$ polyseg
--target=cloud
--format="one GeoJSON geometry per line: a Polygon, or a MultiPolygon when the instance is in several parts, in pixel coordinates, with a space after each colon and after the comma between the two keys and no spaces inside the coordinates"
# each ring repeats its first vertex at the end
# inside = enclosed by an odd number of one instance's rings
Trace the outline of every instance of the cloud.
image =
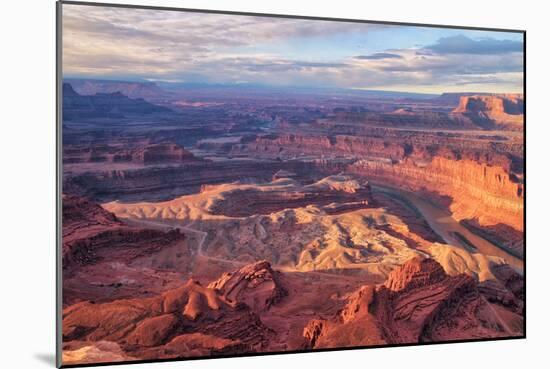
{"type": "Polygon", "coordinates": [[[440,91],[457,91],[464,90],[492,92],[519,91],[523,88],[523,54],[516,52],[508,52],[487,54],[475,53],[442,53],[421,47],[420,48],[398,49],[389,50],[386,52],[400,56],[389,58],[354,58],[349,62],[363,73],[357,73],[352,79],[358,83],[363,83],[363,87],[373,86],[386,89],[403,89],[407,85],[409,89],[428,90],[433,87],[440,91]]]}
{"type": "Polygon", "coordinates": [[[316,68],[322,69],[329,68],[346,68],[346,63],[331,63],[313,62],[299,61],[277,60],[267,62],[261,61],[257,61],[253,59],[244,59],[244,63],[240,66],[250,71],[263,72],[274,72],[297,71],[304,71],[316,68]]]}
{"type": "Polygon", "coordinates": [[[402,58],[402,56],[397,54],[384,52],[378,52],[380,53],[376,53],[368,55],[360,55],[355,57],[356,59],[363,60],[372,60],[389,59],[402,58]]]}
{"type": "Polygon", "coordinates": [[[440,38],[435,44],[428,46],[425,48],[437,53],[444,54],[465,54],[486,55],[519,52],[523,52],[523,42],[511,40],[499,40],[492,38],[486,38],[475,40],[462,35],[453,36],[440,38]]]}
{"type": "MultiPolygon", "coordinates": [[[[349,35],[368,37],[373,28],[383,31],[387,28],[394,32],[398,28],[358,23],[328,22],[266,17],[257,17],[82,6],[64,4],[63,9],[63,69],[66,76],[124,77],[178,81],[220,83],[236,83],[240,81],[279,85],[286,84],[391,89],[397,87],[450,89],[459,86],[483,88],[483,80],[492,89],[519,89],[522,83],[523,57],[516,41],[470,38],[464,35],[439,38],[437,42],[427,47],[416,45],[412,48],[394,48],[363,55],[350,49],[349,57],[331,58],[331,49],[324,44],[317,49],[311,47],[317,42],[336,36],[345,38],[349,35]],[[294,58],[272,45],[286,45],[303,43],[305,52],[294,54],[294,58]]],[[[374,37],[385,37],[381,32],[374,37]]]]}

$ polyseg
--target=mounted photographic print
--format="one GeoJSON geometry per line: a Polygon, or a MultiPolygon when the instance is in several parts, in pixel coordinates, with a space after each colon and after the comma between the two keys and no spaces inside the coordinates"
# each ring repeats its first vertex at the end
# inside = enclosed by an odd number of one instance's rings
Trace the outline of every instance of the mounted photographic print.
{"type": "Polygon", "coordinates": [[[58,364],[64,367],[116,363],[128,363],[517,338],[525,338],[525,168],[524,31],[90,3],[58,2],[58,364]]]}

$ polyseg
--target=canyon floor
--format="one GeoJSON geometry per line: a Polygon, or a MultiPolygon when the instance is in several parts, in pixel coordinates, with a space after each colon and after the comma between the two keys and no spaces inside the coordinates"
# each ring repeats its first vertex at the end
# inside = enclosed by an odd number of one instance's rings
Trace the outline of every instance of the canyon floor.
{"type": "Polygon", "coordinates": [[[68,83],[64,85],[63,160],[63,364],[72,364],[194,357],[463,340],[523,336],[525,300],[524,273],[524,230],[523,97],[504,95],[447,94],[433,98],[377,98],[348,94],[335,100],[333,95],[297,96],[292,99],[276,91],[266,95],[228,97],[227,91],[212,91],[208,100],[193,99],[193,90],[156,98],[151,91],[141,99],[131,99],[122,92],[93,94],[76,90],[68,83]],[[507,111],[494,111],[496,105],[506,107],[507,111]]]}

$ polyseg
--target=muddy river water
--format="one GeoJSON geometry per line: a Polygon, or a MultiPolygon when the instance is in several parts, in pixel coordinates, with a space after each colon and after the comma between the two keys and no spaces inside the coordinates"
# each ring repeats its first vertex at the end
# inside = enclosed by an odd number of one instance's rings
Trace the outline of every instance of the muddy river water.
{"type": "Polygon", "coordinates": [[[448,244],[466,249],[471,252],[478,252],[485,255],[501,257],[511,266],[523,275],[524,267],[523,260],[514,256],[485,239],[473,233],[453,218],[449,212],[418,196],[412,192],[385,186],[378,184],[372,184],[373,191],[377,191],[403,201],[406,204],[412,204],[417,212],[419,212],[433,230],[448,244]],[[462,241],[457,234],[461,235],[464,238],[477,250],[473,250],[462,241]]]}

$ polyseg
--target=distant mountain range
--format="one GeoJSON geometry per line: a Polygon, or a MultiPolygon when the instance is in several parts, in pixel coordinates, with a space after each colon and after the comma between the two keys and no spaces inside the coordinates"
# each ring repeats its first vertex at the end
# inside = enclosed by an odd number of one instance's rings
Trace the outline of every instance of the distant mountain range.
{"type": "Polygon", "coordinates": [[[165,107],[155,105],[140,98],[132,99],[117,91],[111,93],[97,92],[92,95],[82,95],[75,91],[71,83],[63,83],[63,117],[64,121],[77,119],[96,118],[121,118],[130,115],[140,115],[156,113],[168,113],[172,111],[165,107]]]}
{"type": "Polygon", "coordinates": [[[153,99],[161,97],[167,97],[171,95],[171,93],[161,88],[155,82],[144,82],[126,81],[114,80],[66,78],[63,82],[69,83],[76,92],[81,95],[93,95],[97,93],[110,93],[119,92],[128,97],[133,98],[153,99]]]}
{"type": "Polygon", "coordinates": [[[273,93],[294,94],[351,96],[378,99],[428,99],[437,97],[440,95],[432,94],[391,91],[335,88],[302,86],[276,86],[253,83],[238,83],[214,84],[195,82],[167,82],[131,81],[96,79],[65,78],[63,82],[70,83],[76,92],[82,95],[92,95],[98,93],[108,93],[119,92],[131,98],[142,98],[151,102],[161,99],[177,98],[178,94],[194,91],[225,93],[237,90],[244,95],[251,93],[256,94],[269,94],[273,93]]]}
{"type": "Polygon", "coordinates": [[[118,92],[132,99],[140,98],[153,103],[170,100],[176,100],[181,97],[187,97],[191,94],[195,93],[202,98],[207,97],[224,97],[229,93],[232,98],[240,96],[244,97],[251,96],[255,97],[273,94],[321,96],[332,96],[340,98],[353,97],[359,97],[375,99],[408,100],[420,100],[435,99],[439,103],[451,106],[458,106],[461,96],[496,96],[500,94],[465,92],[434,94],[378,90],[353,89],[301,86],[275,86],[253,83],[237,83],[213,84],[197,82],[131,81],[99,79],[71,78],[65,78],[64,82],[70,84],[76,93],[88,96],[100,93],[107,94],[118,92]]]}

